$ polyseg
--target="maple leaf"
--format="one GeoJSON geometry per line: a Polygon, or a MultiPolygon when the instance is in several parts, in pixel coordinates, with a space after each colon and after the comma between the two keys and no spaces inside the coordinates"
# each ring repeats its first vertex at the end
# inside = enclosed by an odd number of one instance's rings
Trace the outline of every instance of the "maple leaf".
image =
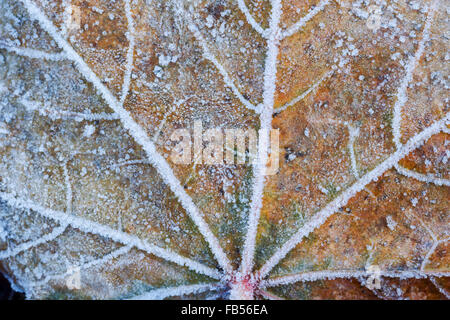
{"type": "Polygon", "coordinates": [[[386,2],[313,0],[160,1],[0,0],[0,268],[17,290],[24,291],[28,298],[162,299],[167,298],[208,299],[340,299],[385,298],[440,299],[449,297],[448,214],[449,181],[448,159],[447,38],[448,27],[445,6],[441,1],[386,2]],[[171,160],[171,136],[175,129],[190,128],[198,122],[206,128],[259,130],[258,146],[254,163],[210,165],[202,163],[179,164],[171,160]],[[272,129],[279,129],[279,167],[273,175],[267,166],[275,152],[270,142],[272,129]]]}

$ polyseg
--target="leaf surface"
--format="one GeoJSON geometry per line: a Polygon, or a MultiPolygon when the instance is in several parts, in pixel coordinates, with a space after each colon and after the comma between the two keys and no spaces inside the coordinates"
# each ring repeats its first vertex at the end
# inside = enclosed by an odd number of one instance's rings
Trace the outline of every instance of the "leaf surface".
{"type": "Polygon", "coordinates": [[[389,1],[381,6],[377,1],[279,0],[194,1],[2,0],[0,10],[0,269],[28,298],[55,299],[153,299],[176,298],[196,299],[251,298],[274,299],[446,299],[449,291],[449,165],[448,68],[448,19],[443,1],[389,1]],[[171,156],[176,143],[170,138],[175,129],[191,129],[200,122],[204,128],[259,130],[259,143],[255,163],[240,164],[175,163],[171,156]],[[268,147],[270,130],[279,131],[279,159],[277,171],[271,175],[266,165],[276,150],[268,147]],[[77,277],[80,283],[75,288],[69,283],[77,277]]]}

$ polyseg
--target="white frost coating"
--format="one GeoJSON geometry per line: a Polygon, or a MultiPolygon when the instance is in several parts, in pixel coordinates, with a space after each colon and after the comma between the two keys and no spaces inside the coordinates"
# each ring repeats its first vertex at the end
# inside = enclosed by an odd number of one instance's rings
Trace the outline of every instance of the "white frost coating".
{"type": "Polygon", "coordinates": [[[158,153],[154,144],[148,136],[146,132],[132,117],[128,111],[124,109],[122,105],[66,40],[60,34],[53,24],[31,0],[21,0],[29,13],[32,19],[36,19],[44,30],[50,34],[59,47],[63,49],[69,58],[73,61],[80,72],[88,81],[92,83],[111,108],[116,112],[124,126],[134,138],[136,142],[142,146],[152,164],[171,189],[198,228],[201,234],[204,236],[221,267],[228,273],[232,273],[232,267],[230,262],[220,245],[217,239],[213,234],[199,211],[174,174],[170,166],[165,159],[158,153]]]}
{"type": "Polygon", "coordinates": [[[87,138],[91,137],[95,132],[95,126],[94,126],[90,124],[89,124],[85,126],[83,132],[83,136],[87,138]]]}
{"type": "Polygon", "coordinates": [[[138,160],[134,160],[124,161],[114,164],[110,165],[109,168],[112,169],[118,168],[124,166],[141,164],[145,165],[151,163],[147,160],[145,159],[142,159],[138,160]]]}
{"type": "MultiPolygon", "coordinates": [[[[128,253],[132,248],[132,246],[124,246],[98,259],[95,259],[79,266],[80,270],[84,270],[94,266],[102,265],[120,256],[128,253]]],[[[66,273],[62,273],[64,274],[48,275],[44,279],[30,283],[30,287],[37,287],[42,286],[48,284],[48,281],[65,279],[69,275],[66,273]]]]}
{"type": "Polygon", "coordinates": [[[174,101],[169,111],[165,113],[163,118],[156,130],[156,132],[152,139],[152,141],[156,144],[158,144],[158,142],[161,132],[163,129],[167,121],[169,115],[175,112],[180,105],[184,103],[193,97],[193,95],[189,95],[189,96],[183,99],[179,100],[178,99],[174,101]]]}
{"type": "Polygon", "coordinates": [[[8,234],[5,229],[2,223],[2,221],[0,221],[0,240],[4,242],[5,241],[7,240],[8,234]]]}
{"type": "Polygon", "coordinates": [[[272,9],[270,17],[267,46],[268,46],[265,64],[264,79],[263,104],[260,116],[259,145],[257,159],[253,166],[254,177],[250,211],[249,212],[249,219],[243,252],[241,270],[242,274],[246,275],[252,272],[254,262],[255,242],[257,230],[262,204],[263,192],[265,180],[266,168],[268,158],[270,133],[272,126],[273,107],[276,88],[276,80],[279,44],[279,24],[282,11],[282,6],[280,0],[271,1],[272,9]]]}
{"type": "Polygon", "coordinates": [[[415,70],[424,51],[425,44],[430,38],[430,29],[431,23],[434,17],[438,1],[436,0],[432,2],[430,9],[428,8],[428,13],[423,31],[422,38],[419,43],[416,53],[410,58],[406,67],[406,73],[403,79],[402,79],[396,95],[397,99],[394,105],[393,116],[393,136],[394,142],[397,148],[398,148],[402,145],[400,141],[401,137],[401,115],[402,109],[408,99],[407,94],[407,89],[409,84],[412,80],[414,70],[415,70]]]}
{"type": "Polygon", "coordinates": [[[87,233],[96,234],[128,246],[132,246],[138,249],[175,263],[182,266],[185,266],[194,271],[218,279],[222,277],[221,273],[204,265],[185,257],[181,256],[174,252],[168,249],[164,249],[148,243],[148,242],[137,237],[111,228],[102,224],[62,212],[46,208],[29,200],[16,198],[12,193],[0,192],[0,198],[5,201],[11,206],[20,209],[27,209],[32,210],[40,215],[59,222],[60,223],[80,230],[87,233]]]}
{"type": "Polygon", "coordinates": [[[253,288],[249,287],[248,284],[241,281],[234,283],[231,284],[230,294],[229,299],[232,300],[252,300],[254,299],[254,295],[253,288]]]}
{"type": "Polygon", "coordinates": [[[130,0],[124,0],[125,7],[125,11],[128,24],[128,29],[126,34],[129,44],[127,52],[126,61],[126,71],[125,71],[121,97],[120,100],[122,106],[129,92],[130,88],[130,82],[133,66],[134,60],[134,56],[135,38],[134,36],[135,32],[133,18],[131,12],[130,4],[130,0]]]}
{"type": "Polygon", "coordinates": [[[66,188],[66,212],[69,214],[73,213],[72,212],[73,195],[72,186],[70,180],[70,178],[67,166],[67,162],[65,162],[63,166],[63,170],[66,188]]]}
{"type": "Polygon", "coordinates": [[[6,124],[5,124],[1,122],[0,123],[0,134],[2,134],[6,135],[10,134],[10,131],[7,129],[6,124]]]}
{"type": "Polygon", "coordinates": [[[237,0],[238,6],[239,8],[245,16],[248,23],[259,33],[264,37],[268,36],[267,35],[267,33],[259,24],[253,17],[249,11],[246,5],[244,0],[237,0]]]}
{"type": "Polygon", "coordinates": [[[72,7],[71,0],[62,0],[62,6],[64,9],[64,15],[63,13],[64,19],[64,23],[61,24],[61,34],[65,37],[67,37],[67,31],[68,24],[71,20],[71,17],[73,13],[72,7]]]}
{"type": "Polygon", "coordinates": [[[53,240],[57,238],[59,236],[66,230],[67,226],[68,225],[61,225],[63,226],[55,227],[53,231],[47,234],[36,240],[23,243],[11,250],[7,250],[2,252],[0,252],[0,260],[1,260],[16,256],[22,252],[29,250],[29,249],[53,240]]]}
{"type": "Polygon", "coordinates": [[[278,108],[273,112],[278,113],[287,109],[287,108],[296,104],[305,98],[317,89],[323,81],[330,77],[334,74],[334,71],[329,71],[317,81],[309,88],[304,92],[289,102],[278,108]]]}
{"type": "Polygon", "coordinates": [[[402,166],[396,163],[395,167],[398,172],[403,175],[423,182],[430,183],[440,186],[450,186],[450,180],[442,178],[438,178],[430,174],[423,174],[407,169],[402,166]]]}
{"type": "MultiPolygon", "coordinates": [[[[307,281],[309,282],[321,280],[348,279],[366,277],[370,277],[373,273],[361,270],[356,270],[352,271],[346,270],[341,271],[320,271],[300,273],[293,275],[283,276],[265,280],[261,282],[261,287],[272,287],[282,285],[290,284],[301,281],[307,281]]],[[[408,271],[380,271],[380,276],[391,278],[406,279],[421,279],[434,276],[437,277],[448,277],[450,274],[449,272],[426,272],[415,270],[410,270],[408,271]]]]}
{"type": "Polygon", "coordinates": [[[352,171],[355,177],[359,179],[359,174],[358,172],[356,158],[354,149],[354,145],[355,139],[359,134],[359,128],[355,128],[348,124],[349,136],[349,141],[348,146],[350,154],[352,171]]]}
{"type": "Polygon", "coordinates": [[[254,106],[251,102],[245,99],[233,82],[225,69],[219,62],[216,58],[210,51],[207,43],[203,36],[200,32],[195,24],[189,16],[184,10],[181,3],[176,3],[176,8],[179,14],[187,20],[189,25],[188,26],[189,30],[191,31],[203,50],[203,54],[204,58],[212,62],[222,76],[225,84],[231,89],[234,94],[245,107],[258,113],[259,113],[258,108],[254,106]]]}
{"type": "Polygon", "coordinates": [[[422,226],[428,233],[433,241],[434,242],[435,242],[439,241],[437,236],[436,235],[421,218],[415,214],[414,215],[414,211],[405,211],[404,213],[408,218],[419,221],[419,222],[422,226]]]}
{"type": "Polygon", "coordinates": [[[312,9],[303,17],[297,22],[290,27],[285,31],[282,33],[281,40],[292,35],[298,31],[309,21],[316,15],[321,11],[323,10],[325,6],[329,4],[330,0],[322,0],[317,6],[312,9]]]}
{"type": "Polygon", "coordinates": [[[447,113],[445,117],[432,125],[413,137],[404,145],[380,164],[362,177],[344,192],[337,197],[324,208],[315,214],[314,218],[305,224],[279,249],[272,256],[263,266],[260,270],[258,276],[263,279],[297,244],[301,242],[303,238],[319,227],[332,215],[342,207],[346,205],[349,200],[359,192],[364,189],[366,185],[380,177],[384,173],[391,168],[409,153],[422,145],[433,135],[439,133],[446,126],[446,122],[450,120],[450,113],[447,113]]]}
{"type": "Polygon", "coordinates": [[[189,294],[196,294],[201,293],[207,291],[216,291],[221,288],[221,284],[217,283],[211,284],[204,284],[186,285],[182,286],[165,288],[157,289],[153,290],[141,295],[132,298],[129,300],[161,300],[168,297],[183,296],[189,294]]]}
{"type": "Polygon", "coordinates": [[[48,53],[44,51],[26,48],[15,47],[6,45],[0,44],[0,49],[3,49],[21,56],[27,57],[33,59],[39,59],[51,61],[59,61],[66,60],[68,59],[65,53],[48,53]]]}
{"type": "Polygon", "coordinates": [[[68,111],[54,109],[48,106],[43,105],[37,102],[28,100],[23,97],[18,101],[29,111],[36,111],[42,116],[48,117],[53,120],[66,119],[72,119],[76,121],[80,121],[84,120],[91,121],[103,120],[108,121],[112,121],[120,119],[118,115],[111,113],[84,113],[68,111]]]}

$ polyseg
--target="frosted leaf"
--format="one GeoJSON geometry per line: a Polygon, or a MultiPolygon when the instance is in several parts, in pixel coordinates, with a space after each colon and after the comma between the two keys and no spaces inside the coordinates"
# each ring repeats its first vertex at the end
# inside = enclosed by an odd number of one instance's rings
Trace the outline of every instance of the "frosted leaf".
{"type": "Polygon", "coordinates": [[[289,299],[340,299],[381,298],[448,299],[449,285],[448,239],[449,152],[448,74],[446,6],[439,0],[407,2],[389,1],[381,8],[370,2],[266,0],[206,1],[79,1],[1,0],[0,11],[0,270],[30,298],[162,299],[169,298],[204,299],[240,298],[289,299]],[[195,130],[200,122],[203,130],[259,129],[256,163],[234,164],[176,163],[170,159],[174,144],[170,137],[175,129],[195,130]],[[273,149],[269,142],[271,129],[279,129],[279,164],[271,174],[266,165],[273,149]]]}

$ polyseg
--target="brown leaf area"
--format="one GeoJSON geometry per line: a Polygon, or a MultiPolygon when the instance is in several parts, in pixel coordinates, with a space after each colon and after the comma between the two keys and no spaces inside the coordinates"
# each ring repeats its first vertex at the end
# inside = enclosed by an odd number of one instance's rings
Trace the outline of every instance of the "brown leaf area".
{"type": "Polygon", "coordinates": [[[417,300],[438,300],[443,298],[441,293],[431,281],[416,279],[407,281],[397,280],[383,280],[383,290],[370,290],[357,280],[353,279],[351,280],[344,280],[324,281],[291,285],[284,290],[273,290],[280,295],[276,297],[287,299],[307,299],[316,300],[320,299],[333,300],[379,300],[377,299],[390,300],[406,299],[417,300]]]}
{"type": "Polygon", "coordinates": [[[0,0],[0,270],[31,299],[213,299],[236,298],[279,299],[448,299],[450,290],[449,222],[449,190],[448,38],[447,0],[388,1],[380,7],[375,1],[279,0],[114,1],[92,0],[0,0]],[[257,163],[233,164],[177,163],[172,160],[174,130],[187,128],[192,135],[194,123],[201,123],[204,129],[279,130],[279,161],[276,173],[262,178],[257,163]]]}

